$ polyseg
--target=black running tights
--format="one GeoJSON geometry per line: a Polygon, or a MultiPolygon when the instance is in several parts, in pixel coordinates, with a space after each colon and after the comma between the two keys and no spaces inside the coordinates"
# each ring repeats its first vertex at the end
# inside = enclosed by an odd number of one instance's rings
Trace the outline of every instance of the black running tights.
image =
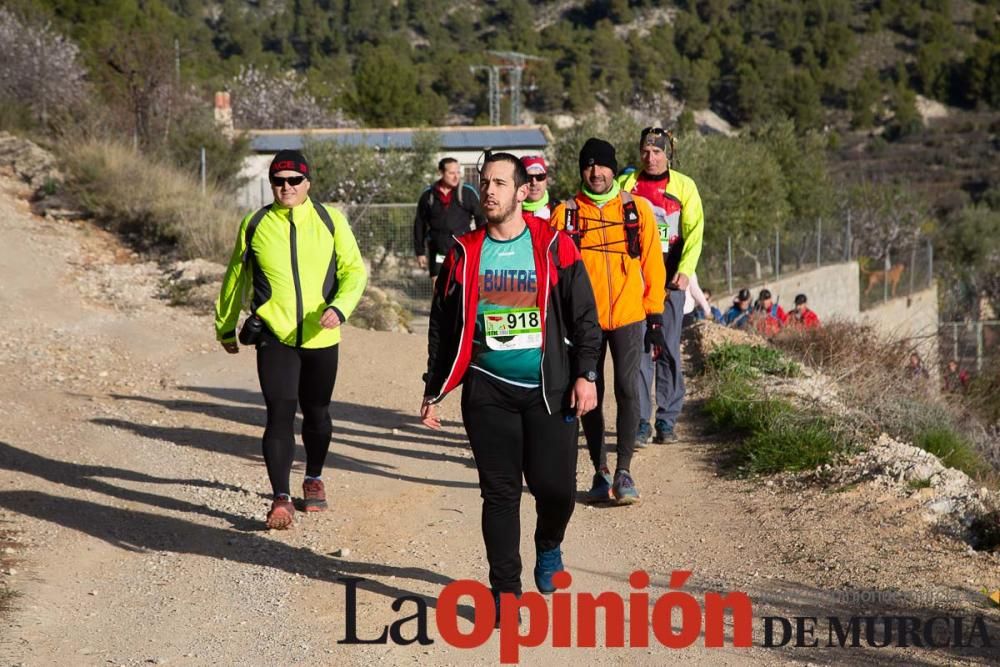
{"type": "Polygon", "coordinates": [[[338,367],[338,345],[315,349],[297,348],[284,345],[271,336],[262,341],[257,350],[257,371],[267,410],[267,423],[262,442],[263,454],[273,494],[290,494],[290,475],[294,457],[294,424],[297,406],[301,408],[303,416],[302,438],[306,454],[306,476],[320,477],[332,437],[332,426],[329,409],[338,367]]]}

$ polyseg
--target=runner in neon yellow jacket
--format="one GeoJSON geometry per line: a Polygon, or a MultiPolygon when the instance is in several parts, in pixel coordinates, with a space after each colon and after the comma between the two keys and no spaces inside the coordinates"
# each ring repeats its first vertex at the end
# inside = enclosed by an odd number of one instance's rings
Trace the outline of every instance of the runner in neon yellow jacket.
{"type": "Polygon", "coordinates": [[[215,333],[227,353],[237,354],[236,326],[245,294],[252,290],[253,325],[240,340],[256,347],[257,372],[266,407],[267,422],[262,438],[263,456],[274,497],[266,519],[269,529],[289,529],[294,523],[295,506],[292,501],[290,479],[295,447],[294,428],[296,412],[300,409],[303,416],[301,432],[306,458],[302,508],[308,512],[328,509],[322,473],[332,437],[330,405],[337,374],[342,323],[353,313],[368,280],[360,252],[346,219],[340,212],[310,200],[311,174],[306,158],[297,150],[282,150],[272,161],[268,172],[275,203],[243,218],[216,308],[215,333]]]}
{"type": "Polygon", "coordinates": [[[245,293],[252,291],[252,308],[281,342],[291,347],[320,348],[338,344],[341,339],[341,329],[321,327],[320,319],[328,308],[336,312],[341,322],[347,321],[360,300],[367,282],[367,274],[356,240],[346,219],[338,210],[324,205],[333,223],[333,236],[318,213],[312,200],[307,197],[302,204],[289,208],[276,202],[258,223],[251,240],[252,250],[249,263],[244,261],[247,226],[254,214],[249,214],[243,219],[217,304],[215,324],[217,339],[222,342],[235,342],[237,324],[245,293]]]}
{"type": "Polygon", "coordinates": [[[704,213],[701,198],[694,180],[670,167],[674,156],[673,133],[658,127],[644,128],[639,145],[643,169],[626,168],[617,180],[622,190],[646,198],[652,206],[656,219],[666,272],[666,300],[664,304],[662,330],[667,347],[655,362],[647,357],[643,359],[639,369],[641,418],[637,431],[637,446],[644,447],[651,434],[649,419],[652,407],[649,401],[654,374],[656,381],[656,413],[654,442],[662,444],[675,440],[674,427],[683,406],[684,384],[680,352],[680,331],[682,326],[684,297],[689,281],[695,274],[702,249],[704,225],[704,213]]]}

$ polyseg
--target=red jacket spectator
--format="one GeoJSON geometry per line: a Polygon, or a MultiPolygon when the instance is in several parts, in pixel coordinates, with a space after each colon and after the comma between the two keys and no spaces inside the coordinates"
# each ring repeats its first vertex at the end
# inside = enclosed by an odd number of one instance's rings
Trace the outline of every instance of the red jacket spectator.
{"type": "Polygon", "coordinates": [[[795,298],[795,308],[789,314],[789,323],[795,326],[800,326],[807,329],[820,327],[820,321],[816,313],[807,307],[807,298],[805,294],[798,294],[795,298]]]}
{"type": "Polygon", "coordinates": [[[820,327],[820,320],[814,311],[803,305],[801,309],[797,308],[789,314],[788,323],[793,326],[800,326],[807,329],[820,327]]]}

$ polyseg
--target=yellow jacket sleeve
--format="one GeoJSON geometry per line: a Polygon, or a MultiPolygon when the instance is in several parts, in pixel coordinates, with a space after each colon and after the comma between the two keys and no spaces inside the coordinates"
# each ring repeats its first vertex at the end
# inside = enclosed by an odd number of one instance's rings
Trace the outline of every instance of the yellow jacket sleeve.
{"type": "Polygon", "coordinates": [[[245,229],[253,213],[244,217],[240,225],[234,249],[222,281],[220,294],[215,307],[215,328],[217,340],[224,342],[236,341],[236,329],[243,303],[244,296],[249,290],[250,275],[245,269],[243,259],[245,251],[245,229]]]}
{"type": "Polygon", "coordinates": [[[678,272],[690,277],[696,272],[702,250],[704,229],[704,215],[702,201],[695,182],[691,178],[684,176],[681,183],[681,194],[679,198],[682,206],[681,219],[681,231],[684,242],[683,250],[678,266],[678,272]]]}

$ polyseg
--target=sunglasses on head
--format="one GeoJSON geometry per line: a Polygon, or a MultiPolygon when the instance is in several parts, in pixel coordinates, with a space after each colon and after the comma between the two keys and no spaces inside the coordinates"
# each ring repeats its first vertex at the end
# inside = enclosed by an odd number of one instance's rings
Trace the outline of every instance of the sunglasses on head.
{"type": "Polygon", "coordinates": [[[546,172],[541,174],[528,174],[529,181],[538,182],[544,182],[547,178],[546,172]]]}
{"type": "Polygon", "coordinates": [[[649,134],[660,135],[668,134],[667,130],[660,127],[654,127],[650,126],[652,127],[647,127],[642,130],[641,135],[645,136],[649,134]]]}
{"type": "Polygon", "coordinates": [[[304,176],[298,175],[300,176],[284,177],[280,177],[274,176],[270,177],[271,184],[276,187],[283,187],[286,183],[291,186],[298,186],[305,180],[304,176]]]}

